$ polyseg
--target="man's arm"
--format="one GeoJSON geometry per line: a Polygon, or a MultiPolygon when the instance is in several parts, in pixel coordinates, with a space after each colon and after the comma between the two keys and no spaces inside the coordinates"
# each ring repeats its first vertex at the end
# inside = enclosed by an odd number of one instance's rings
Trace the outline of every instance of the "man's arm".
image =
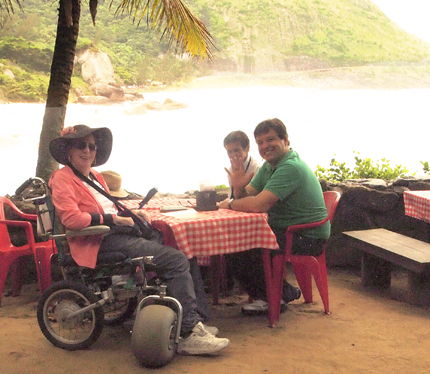
{"type": "Polygon", "coordinates": [[[264,190],[260,193],[252,187],[248,185],[245,189],[248,195],[247,197],[236,199],[230,202],[230,207],[228,202],[224,201],[219,204],[220,209],[226,209],[230,208],[234,210],[245,212],[261,213],[265,213],[279,200],[277,196],[271,192],[264,190]]]}

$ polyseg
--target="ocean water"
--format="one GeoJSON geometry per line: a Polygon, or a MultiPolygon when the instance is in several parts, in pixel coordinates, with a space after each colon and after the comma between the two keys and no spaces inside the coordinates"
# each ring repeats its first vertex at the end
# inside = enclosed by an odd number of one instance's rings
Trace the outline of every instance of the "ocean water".
{"type": "MultiPolygon", "coordinates": [[[[157,187],[160,192],[180,193],[199,188],[200,181],[209,181],[215,185],[228,184],[224,168],[230,165],[223,146],[223,139],[230,131],[241,130],[247,133],[251,141],[251,153],[255,158],[260,159],[253,137],[253,130],[258,123],[266,119],[277,117],[285,123],[292,146],[314,171],[318,165],[328,167],[332,157],[353,167],[355,152],[360,152],[360,157],[375,159],[387,158],[392,166],[400,164],[412,171],[422,175],[421,161],[430,161],[430,118],[429,113],[430,89],[394,90],[327,90],[274,87],[205,89],[144,94],[145,100],[155,100],[162,103],[167,98],[188,104],[188,108],[172,111],[150,111],[142,115],[127,115],[126,111],[141,103],[129,102],[104,106],[69,104],[66,116],[66,126],[82,123],[93,127],[106,126],[112,130],[114,137],[113,151],[107,164],[100,166],[98,170],[113,170],[121,174],[124,188],[130,191],[144,194],[152,187],[157,187]]],[[[12,194],[22,182],[35,174],[38,145],[45,104],[2,104],[0,108],[0,152],[1,166],[0,195],[12,194]]]]}

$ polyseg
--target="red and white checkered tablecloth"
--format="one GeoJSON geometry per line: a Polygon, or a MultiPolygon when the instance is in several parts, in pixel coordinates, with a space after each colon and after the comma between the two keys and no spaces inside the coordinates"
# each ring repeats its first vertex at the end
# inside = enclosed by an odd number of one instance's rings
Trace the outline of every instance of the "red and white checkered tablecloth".
{"type": "MultiPolygon", "coordinates": [[[[151,218],[154,227],[166,224],[171,228],[178,248],[190,258],[194,256],[208,256],[238,252],[255,248],[278,249],[278,245],[274,234],[267,223],[267,214],[261,213],[247,213],[224,209],[213,211],[197,212],[192,209],[173,213],[160,213],[159,207],[169,205],[176,206],[180,205],[191,206],[196,203],[194,199],[160,198],[162,199],[152,199],[145,207],[151,218]]],[[[138,206],[139,201],[122,201],[129,208],[134,208],[138,206]]]]}
{"type": "Polygon", "coordinates": [[[427,190],[423,191],[405,191],[404,194],[405,214],[412,217],[428,222],[430,222],[430,191],[427,190]]]}

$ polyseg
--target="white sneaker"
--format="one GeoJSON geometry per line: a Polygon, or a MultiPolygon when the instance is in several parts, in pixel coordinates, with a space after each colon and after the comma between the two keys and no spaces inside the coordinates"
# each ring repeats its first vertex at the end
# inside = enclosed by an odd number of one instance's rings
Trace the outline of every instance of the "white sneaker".
{"type": "Polygon", "coordinates": [[[196,355],[203,354],[210,354],[215,353],[225,348],[229,345],[230,341],[225,338],[217,338],[206,330],[203,324],[200,321],[193,329],[189,337],[185,339],[180,338],[179,343],[176,351],[180,354],[196,355]]]}
{"type": "MultiPolygon", "coordinates": [[[[266,313],[268,310],[268,304],[266,301],[262,300],[257,300],[252,303],[247,304],[242,307],[242,313],[245,315],[257,315],[266,313]]],[[[281,313],[285,312],[287,308],[287,304],[282,300],[281,301],[281,313]]]]}
{"type": "Polygon", "coordinates": [[[218,328],[214,326],[210,326],[203,324],[204,327],[206,331],[210,333],[212,335],[217,336],[219,334],[219,330],[218,328]]]}

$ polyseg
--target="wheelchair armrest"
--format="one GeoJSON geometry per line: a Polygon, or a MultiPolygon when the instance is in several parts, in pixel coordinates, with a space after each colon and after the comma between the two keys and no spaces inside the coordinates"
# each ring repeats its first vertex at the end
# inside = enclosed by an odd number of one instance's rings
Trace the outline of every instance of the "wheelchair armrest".
{"type": "Polygon", "coordinates": [[[91,235],[101,234],[105,234],[109,233],[110,229],[110,227],[105,225],[99,225],[97,226],[92,226],[77,230],[66,230],[66,237],[86,236],[91,235]]]}

